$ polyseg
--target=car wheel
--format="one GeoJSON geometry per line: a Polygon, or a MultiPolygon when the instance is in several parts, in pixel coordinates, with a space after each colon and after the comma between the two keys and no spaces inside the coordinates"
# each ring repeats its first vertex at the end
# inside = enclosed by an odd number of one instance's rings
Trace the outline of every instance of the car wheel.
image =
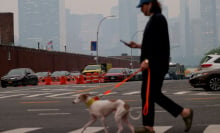
{"type": "Polygon", "coordinates": [[[33,85],[38,85],[38,79],[37,79],[33,81],[33,85]]]}
{"type": "Polygon", "coordinates": [[[22,81],[22,86],[26,86],[27,85],[27,81],[25,80],[22,81]]]}
{"type": "Polygon", "coordinates": [[[1,83],[2,88],[6,88],[7,86],[3,83],[1,83]]]}
{"type": "Polygon", "coordinates": [[[208,86],[209,90],[214,91],[219,91],[220,89],[220,77],[211,77],[208,82],[208,86]]]}

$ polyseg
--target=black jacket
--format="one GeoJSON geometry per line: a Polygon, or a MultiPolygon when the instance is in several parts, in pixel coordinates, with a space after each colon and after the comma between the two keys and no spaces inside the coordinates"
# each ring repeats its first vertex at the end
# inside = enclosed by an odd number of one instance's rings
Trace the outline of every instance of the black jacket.
{"type": "Polygon", "coordinates": [[[149,61],[149,66],[151,70],[155,71],[159,71],[164,73],[164,74],[168,72],[169,67],[170,53],[170,45],[169,40],[168,25],[165,17],[160,13],[155,13],[150,19],[146,25],[143,37],[141,52],[141,56],[140,60],[141,62],[146,59],[150,60],[149,61]]]}

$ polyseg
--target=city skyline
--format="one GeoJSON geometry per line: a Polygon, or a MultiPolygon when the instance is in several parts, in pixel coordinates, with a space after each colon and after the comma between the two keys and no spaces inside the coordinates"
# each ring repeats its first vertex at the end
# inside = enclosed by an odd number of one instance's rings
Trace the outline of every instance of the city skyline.
{"type": "MultiPolygon", "coordinates": [[[[66,8],[71,10],[71,13],[76,14],[103,14],[103,16],[106,16],[110,14],[113,7],[118,5],[118,0],[107,0],[109,1],[97,0],[90,1],[84,0],[65,0],[65,6],[66,8]],[[82,5],[83,6],[78,6],[78,5],[82,5]],[[88,8],[91,7],[93,8],[88,8]]],[[[0,12],[10,12],[14,13],[14,22],[15,20],[14,26],[15,42],[19,41],[18,40],[19,35],[18,20],[18,1],[16,0],[0,0],[0,12]]],[[[163,1],[165,0],[159,0],[163,2],[165,6],[168,6],[169,10],[169,16],[172,17],[177,17],[179,14],[179,0],[169,0],[163,1]]],[[[137,0],[137,5],[139,1],[140,0],[137,0]]],[[[134,8],[136,8],[135,6],[134,8]]]]}

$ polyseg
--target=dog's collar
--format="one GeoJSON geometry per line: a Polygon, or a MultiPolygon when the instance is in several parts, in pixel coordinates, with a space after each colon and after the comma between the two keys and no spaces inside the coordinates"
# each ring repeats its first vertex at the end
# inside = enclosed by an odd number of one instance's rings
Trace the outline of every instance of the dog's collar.
{"type": "Polygon", "coordinates": [[[90,107],[96,100],[93,98],[92,98],[85,103],[87,106],[88,107],[90,107]]]}

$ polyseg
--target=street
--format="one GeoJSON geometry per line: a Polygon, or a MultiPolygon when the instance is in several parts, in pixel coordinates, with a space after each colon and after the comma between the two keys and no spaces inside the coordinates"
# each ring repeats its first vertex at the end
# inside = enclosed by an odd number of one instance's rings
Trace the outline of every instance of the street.
{"type": "MultiPolygon", "coordinates": [[[[72,99],[80,93],[90,93],[95,96],[96,95],[101,94],[107,90],[112,88],[115,82],[110,83],[92,84],[51,85],[42,85],[36,86],[16,87],[0,88],[0,133],[29,133],[27,132],[35,133],[80,133],[82,126],[89,121],[89,114],[84,103],[76,104],[72,104],[72,99]]],[[[163,88],[163,93],[184,107],[188,107],[194,109],[194,119],[192,128],[189,133],[219,133],[220,129],[220,91],[216,92],[211,92],[205,91],[201,88],[193,88],[188,84],[188,80],[165,80],[163,88]]],[[[114,89],[110,95],[102,97],[102,99],[121,99],[126,101],[134,111],[140,111],[140,93],[141,81],[129,81],[118,88],[114,89]]],[[[181,117],[174,118],[162,108],[156,105],[155,128],[157,133],[184,133],[184,124],[181,117]]],[[[84,132],[86,133],[104,133],[104,131],[101,122],[98,121],[84,132]]],[[[109,133],[115,133],[117,130],[113,115],[109,115],[106,122],[108,126],[109,133]]],[[[129,119],[135,127],[141,126],[141,119],[136,121],[131,119],[129,119]]],[[[124,126],[123,133],[128,133],[129,129],[124,126]]]]}

